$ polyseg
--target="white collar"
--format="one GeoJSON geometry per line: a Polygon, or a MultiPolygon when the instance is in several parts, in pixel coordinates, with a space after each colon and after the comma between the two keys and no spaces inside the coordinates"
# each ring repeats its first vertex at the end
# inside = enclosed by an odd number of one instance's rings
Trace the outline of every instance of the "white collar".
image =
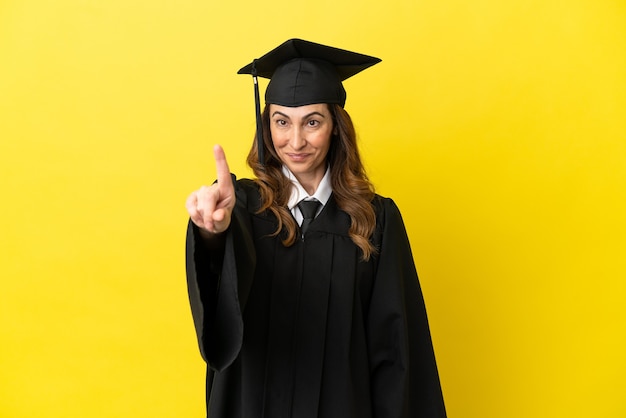
{"type": "Polygon", "coordinates": [[[292,182],[291,194],[288,203],[289,210],[292,210],[301,200],[313,198],[317,200],[324,206],[326,205],[332,193],[332,189],[330,181],[330,169],[328,166],[324,175],[314,194],[310,196],[299,182],[293,173],[284,165],[282,167],[283,174],[292,182]]]}

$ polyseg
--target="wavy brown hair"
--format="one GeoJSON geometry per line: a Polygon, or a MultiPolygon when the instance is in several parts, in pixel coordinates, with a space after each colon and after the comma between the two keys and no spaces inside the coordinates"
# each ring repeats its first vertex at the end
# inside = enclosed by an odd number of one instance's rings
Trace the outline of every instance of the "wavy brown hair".
{"type": "MultiPolygon", "coordinates": [[[[356,133],[350,116],[340,105],[327,105],[332,116],[335,127],[327,157],[330,168],[333,195],[338,207],[349,215],[351,220],[349,235],[352,240],[361,250],[363,259],[367,260],[377,251],[369,239],[373,233],[376,225],[376,217],[372,202],[374,195],[374,187],[368,179],[361,161],[356,142],[356,133]]],[[[256,181],[260,187],[261,205],[259,212],[270,210],[278,220],[278,227],[274,234],[276,237],[284,228],[285,236],[282,242],[286,246],[294,245],[297,235],[297,224],[286,206],[291,194],[291,182],[282,172],[282,163],[275,151],[270,131],[269,104],[262,113],[265,162],[263,167],[259,162],[256,136],[246,161],[257,177],[256,181]]]]}

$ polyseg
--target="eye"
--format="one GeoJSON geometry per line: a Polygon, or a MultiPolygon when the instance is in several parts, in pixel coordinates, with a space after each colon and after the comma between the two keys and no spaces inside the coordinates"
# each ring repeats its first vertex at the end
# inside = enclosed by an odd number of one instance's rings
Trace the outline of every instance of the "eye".
{"type": "Polygon", "coordinates": [[[276,119],[275,122],[276,125],[280,127],[286,126],[287,125],[287,121],[283,119],[276,119]]]}
{"type": "Polygon", "coordinates": [[[314,127],[319,126],[320,122],[317,120],[312,119],[307,122],[307,126],[312,127],[314,127]]]}

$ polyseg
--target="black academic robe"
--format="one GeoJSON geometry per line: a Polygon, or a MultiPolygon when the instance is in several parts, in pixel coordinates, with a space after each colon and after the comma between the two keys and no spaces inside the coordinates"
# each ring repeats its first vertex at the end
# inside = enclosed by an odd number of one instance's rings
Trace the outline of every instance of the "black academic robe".
{"type": "Polygon", "coordinates": [[[272,237],[278,222],[269,211],[258,214],[259,196],[255,183],[244,179],[236,182],[237,201],[223,251],[209,252],[203,246],[196,227],[190,222],[187,237],[187,271],[189,296],[201,353],[207,364],[207,415],[211,418],[372,418],[446,417],[445,410],[424,303],[406,232],[399,210],[391,199],[376,196],[373,202],[377,216],[377,227],[372,239],[380,251],[367,262],[362,261],[360,252],[348,235],[350,217],[338,208],[332,196],[319,215],[310,225],[305,237],[290,247],[282,246],[279,237],[272,237]]]}

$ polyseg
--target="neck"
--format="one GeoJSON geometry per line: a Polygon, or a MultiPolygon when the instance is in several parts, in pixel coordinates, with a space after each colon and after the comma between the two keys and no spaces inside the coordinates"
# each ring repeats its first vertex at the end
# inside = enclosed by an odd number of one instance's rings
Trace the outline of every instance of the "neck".
{"type": "Polygon", "coordinates": [[[321,175],[309,176],[302,176],[294,174],[295,177],[305,190],[309,196],[312,196],[316,191],[325,173],[321,173],[321,175]]]}

